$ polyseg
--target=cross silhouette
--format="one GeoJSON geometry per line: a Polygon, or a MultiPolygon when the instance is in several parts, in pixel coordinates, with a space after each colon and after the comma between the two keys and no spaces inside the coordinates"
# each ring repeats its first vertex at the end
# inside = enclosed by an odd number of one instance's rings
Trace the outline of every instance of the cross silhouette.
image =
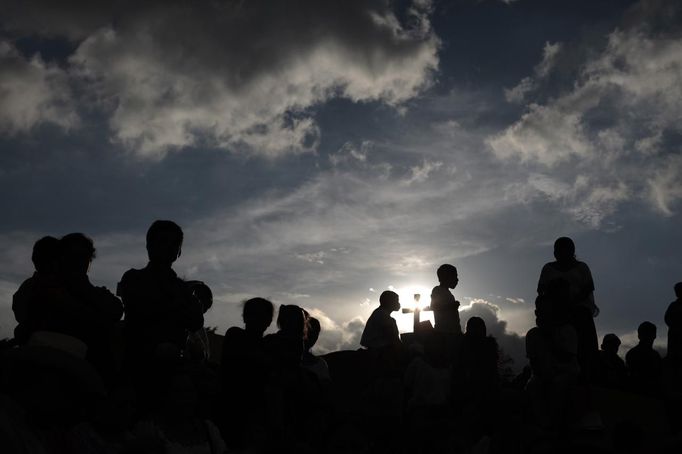
{"type": "Polygon", "coordinates": [[[417,333],[416,332],[418,326],[420,322],[420,315],[422,311],[431,311],[430,305],[422,308],[419,307],[419,303],[421,295],[419,294],[414,294],[415,305],[415,309],[405,308],[402,309],[402,313],[406,314],[407,313],[413,313],[413,332],[417,333]]]}

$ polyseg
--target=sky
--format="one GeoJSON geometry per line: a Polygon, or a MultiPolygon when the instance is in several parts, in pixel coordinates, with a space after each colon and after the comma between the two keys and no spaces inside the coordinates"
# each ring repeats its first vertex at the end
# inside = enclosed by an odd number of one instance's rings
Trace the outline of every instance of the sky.
{"type": "MultiPolygon", "coordinates": [[[[540,268],[552,258],[552,242],[561,235],[574,238],[578,258],[591,266],[600,314],[595,321],[600,334],[614,332],[632,346],[638,324],[647,319],[658,325],[659,341],[665,343],[663,313],[674,297],[673,284],[682,280],[682,15],[678,1],[570,0],[337,1],[115,1],[103,6],[90,1],[3,1],[0,40],[0,338],[13,330],[12,293],[32,272],[31,247],[40,236],[82,232],[93,238],[98,254],[90,269],[91,282],[113,289],[126,269],[146,266],[145,231],[155,219],[173,219],[185,230],[185,243],[175,269],[182,278],[204,280],[213,290],[215,302],[205,321],[220,332],[240,322],[240,303],[253,296],[269,297],[275,304],[299,304],[319,318],[323,326],[317,352],[357,347],[360,333],[382,290],[395,289],[407,304],[418,291],[427,299],[440,263],[453,263],[459,270],[460,284],[454,291],[464,323],[472,315],[482,316],[508,355],[523,363],[523,335],[534,323],[534,301],[540,268]]],[[[400,329],[410,331],[410,315],[398,315],[400,329]]]]}

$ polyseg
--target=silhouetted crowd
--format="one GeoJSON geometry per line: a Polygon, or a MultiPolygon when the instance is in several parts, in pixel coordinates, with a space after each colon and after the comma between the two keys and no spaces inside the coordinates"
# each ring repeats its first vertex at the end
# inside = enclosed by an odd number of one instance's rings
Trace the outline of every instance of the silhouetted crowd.
{"type": "Polygon", "coordinates": [[[361,336],[362,348],[317,356],[311,352],[321,333],[321,323],[306,310],[294,305],[280,305],[276,317],[277,333],[264,335],[275,317],[275,305],[266,299],[255,297],[243,302],[243,327],[231,327],[221,337],[204,327],[204,315],[214,302],[211,290],[204,282],[181,280],[172,267],[182,251],[183,231],[172,221],[154,221],[146,235],[148,265],[124,272],[114,294],[89,282],[88,271],[96,251],[92,240],[80,232],[37,240],[31,257],[36,271],[17,290],[11,303],[17,323],[13,338],[2,341],[0,352],[0,452],[30,454],[157,453],[161,454],[280,453],[499,453],[590,452],[619,453],[682,452],[682,282],[674,286],[676,297],[664,315],[669,337],[665,359],[654,349],[657,327],[645,321],[638,328],[639,343],[622,358],[617,354],[622,341],[614,334],[605,335],[599,347],[594,319],[599,313],[593,294],[595,288],[589,267],[576,259],[574,241],[563,236],[554,243],[554,260],[541,269],[535,305],[536,325],[525,336],[528,363],[518,375],[510,374],[503,353],[480,317],[469,317],[463,332],[458,303],[451,291],[459,284],[457,269],[448,263],[438,268],[429,308],[434,314],[434,324],[415,317],[414,333],[400,334],[391,313],[401,308],[398,293],[384,291],[361,336]]]}

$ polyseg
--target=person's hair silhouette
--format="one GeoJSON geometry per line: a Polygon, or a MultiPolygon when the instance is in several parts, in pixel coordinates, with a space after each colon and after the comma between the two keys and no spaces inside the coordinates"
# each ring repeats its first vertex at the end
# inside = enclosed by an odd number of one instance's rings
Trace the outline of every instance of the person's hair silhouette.
{"type": "Polygon", "coordinates": [[[381,308],[387,309],[391,312],[396,311],[400,309],[399,295],[392,291],[388,290],[381,293],[379,300],[381,308]]]}
{"type": "Polygon", "coordinates": [[[306,339],[305,337],[304,347],[306,351],[309,351],[316,343],[319,337],[321,330],[321,326],[319,320],[309,315],[306,321],[307,323],[306,339]]]}
{"type": "Polygon", "coordinates": [[[568,237],[560,237],[555,241],[554,246],[554,256],[557,261],[564,263],[568,262],[572,262],[576,260],[575,249],[575,245],[572,239],[568,237]]]}
{"type": "Polygon", "coordinates": [[[277,325],[280,331],[285,334],[303,338],[305,327],[305,316],[303,311],[299,306],[293,305],[280,305],[277,321],[277,325]]]}
{"type": "Polygon", "coordinates": [[[481,338],[485,338],[487,333],[485,332],[487,331],[485,323],[483,319],[477,316],[473,316],[467,321],[466,328],[466,335],[470,337],[481,338]]]}
{"type": "Polygon", "coordinates": [[[674,285],[674,290],[675,294],[678,299],[682,299],[682,282],[679,282],[674,285]]]}
{"type": "Polygon", "coordinates": [[[657,331],[656,325],[648,321],[645,321],[639,325],[637,332],[638,332],[638,338],[640,342],[649,347],[653,347],[653,344],[656,337],[657,331]]]}

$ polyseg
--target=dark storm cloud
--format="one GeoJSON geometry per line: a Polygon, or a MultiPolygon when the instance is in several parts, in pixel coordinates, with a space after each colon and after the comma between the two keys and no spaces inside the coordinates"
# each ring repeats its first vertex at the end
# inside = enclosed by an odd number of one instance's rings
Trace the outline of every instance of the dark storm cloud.
{"type": "Polygon", "coordinates": [[[92,4],[37,2],[26,8],[15,6],[4,22],[17,35],[32,33],[78,40],[78,48],[68,59],[68,72],[108,114],[114,138],[142,156],[160,157],[169,149],[207,143],[220,147],[246,150],[267,155],[315,150],[319,142],[319,128],[306,109],[338,96],[357,101],[378,101],[396,106],[427,88],[437,64],[438,41],[429,25],[430,2],[416,1],[398,15],[387,1],[319,2],[122,2],[113,7],[100,9],[92,4]]]}

